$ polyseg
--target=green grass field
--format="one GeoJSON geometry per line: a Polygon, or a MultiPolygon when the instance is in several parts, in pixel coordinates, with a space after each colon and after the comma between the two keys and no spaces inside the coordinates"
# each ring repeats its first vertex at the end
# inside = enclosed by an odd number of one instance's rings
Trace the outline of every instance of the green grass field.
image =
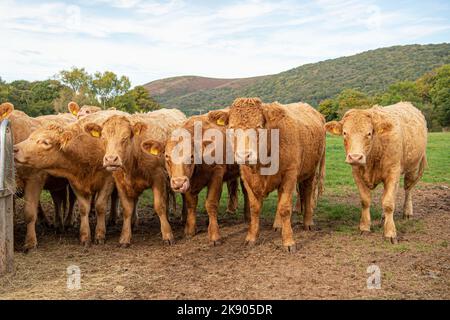
{"type": "MultiPolygon", "coordinates": [[[[325,193],[320,199],[315,214],[318,220],[340,220],[340,231],[346,231],[347,226],[354,226],[359,219],[360,207],[350,204],[339,202],[339,196],[354,196],[358,200],[358,193],[351,174],[351,167],[344,162],[345,156],[342,137],[327,135],[325,193]]],[[[428,166],[419,186],[429,183],[450,185],[450,133],[429,133],[428,148],[427,147],[428,166]]],[[[276,192],[272,192],[264,202],[262,213],[262,217],[273,217],[276,210],[277,198],[276,192]]],[[[381,209],[378,203],[373,203],[371,211],[373,220],[381,217],[381,209]]],[[[226,209],[227,195],[226,186],[224,189],[220,204],[220,213],[224,214],[226,209]]],[[[147,205],[152,201],[151,194],[148,190],[140,202],[141,205],[147,205]]],[[[199,197],[199,204],[198,211],[204,212],[204,202],[206,193],[204,190],[199,197]]],[[[239,205],[239,215],[242,215],[243,200],[240,192],[239,205]]]]}

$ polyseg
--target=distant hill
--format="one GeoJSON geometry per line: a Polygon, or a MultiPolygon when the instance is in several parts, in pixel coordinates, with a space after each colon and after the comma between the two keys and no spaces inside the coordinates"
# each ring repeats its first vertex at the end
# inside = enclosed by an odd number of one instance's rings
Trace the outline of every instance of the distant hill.
{"type": "Polygon", "coordinates": [[[265,101],[277,101],[284,103],[303,101],[316,105],[322,100],[334,96],[344,89],[349,88],[357,89],[369,94],[373,94],[384,91],[392,83],[405,80],[414,80],[434,68],[450,62],[450,44],[442,44],[396,46],[367,51],[356,55],[307,64],[278,74],[259,77],[236,79],[221,79],[192,76],[184,76],[164,79],[151,82],[145,85],[155,99],[162,104],[168,107],[176,107],[189,114],[194,114],[230,104],[236,97],[245,96],[259,96],[265,101]]]}

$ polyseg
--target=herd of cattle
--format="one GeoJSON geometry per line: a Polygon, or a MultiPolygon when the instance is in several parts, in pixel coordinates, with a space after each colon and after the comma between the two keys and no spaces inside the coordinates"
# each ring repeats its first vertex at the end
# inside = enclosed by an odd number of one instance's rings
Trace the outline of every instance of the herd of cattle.
{"type": "Polygon", "coordinates": [[[74,222],[74,204],[78,203],[80,219],[80,240],[82,245],[89,245],[91,241],[89,215],[92,210],[96,212],[95,242],[101,244],[105,242],[107,210],[110,206],[108,225],[116,223],[119,201],[122,208],[123,223],[119,243],[125,247],[130,246],[132,235],[132,224],[137,222],[136,208],[139,197],[147,189],[152,189],[154,209],[160,219],[163,242],[173,244],[174,238],[168,217],[169,205],[175,203],[175,192],[182,194],[186,238],[196,234],[196,210],[200,191],[207,187],[205,207],[209,217],[208,237],[211,244],[218,245],[221,240],[217,218],[223,184],[227,183],[228,193],[227,213],[237,211],[239,180],[244,197],[244,214],[250,225],[244,242],[254,245],[259,232],[259,217],[264,198],[273,191],[278,190],[278,201],[273,227],[281,231],[283,246],[289,251],[296,250],[291,223],[293,197],[297,192],[297,203],[294,208],[302,212],[305,231],[313,227],[313,212],[323,187],[325,172],[325,132],[343,136],[347,163],[351,165],[353,177],[360,194],[362,210],[359,228],[362,233],[370,232],[371,222],[370,218],[371,190],[383,182],[382,206],[384,221],[384,236],[393,243],[397,242],[394,220],[395,200],[401,175],[404,175],[404,217],[409,218],[413,212],[411,190],[421,177],[426,166],[427,127],[422,113],[407,101],[386,107],[375,106],[369,109],[353,109],[347,112],[340,121],[325,122],[324,116],[306,103],[296,103],[285,105],[277,103],[263,103],[259,98],[237,98],[230,107],[187,118],[182,112],[176,109],[163,109],[147,113],[131,114],[116,110],[105,110],[92,106],[79,107],[74,101],[68,104],[69,113],[32,118],[7,103],[0,104],[0,120],[7,119],[11,121],[15,144],[14,149],[16,172],[17,195],[24,198],[24,216],[27,227],[24,249],[29,250],[37,246],[35,226],[39,215],[48,220],[40,205],[40,196],[43,189],[50,191],[55,209],[54,224],[62,228],[74,222]],[[170,138],[173,131],[181,127],[192,133],[197,122],[202,123],[202,131],[213,128],[225,135],[227,129],[266,129],[270,132],[277,128],[279,135],[279,166],[276,174],[262,175],[258,169],[266,165],[257,160],[255,148],[247,143],[233,149],[236,157],[245,160],[256,159],[256,164],[250,161],[235,163],[218,162],[214,163],[178,162],[171,158],[177,142],[170,138]]]}

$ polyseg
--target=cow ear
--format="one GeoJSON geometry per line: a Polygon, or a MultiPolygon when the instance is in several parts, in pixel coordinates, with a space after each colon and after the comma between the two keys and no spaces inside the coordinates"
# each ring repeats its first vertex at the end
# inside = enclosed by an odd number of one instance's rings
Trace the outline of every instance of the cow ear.
{"type": "Polygon", "coordinates": [[[282,108],[275,104],[266,104],[268,105],[264,105],[262,109],[264,117],[266,122],[274,123],[278,122],[283,119],[285,115],[285,111],[282,108]]]}
{"type": "Polygon", "coordinates": [[[378,109],[373,112],[371,116],[372,116],[372,122],[374,129],[375,134],[382,134],[388,132],[392,130],[393,126],[392,122],[386,117],[384,116],[383,111],[378,109]]]}
{"type": "Polygon", "coordinates": [[[325,124],[325,130],[334,135],[342,135],[342,123],[341,123],[337,121],[330,121],[325,124]]]}
{"type": "Polygon", "coordinates": [[[80,107],[79,106],[76,102],[72,101],[70,103],[69,101],[68,108],[69,112],[75,116],[77,116],[79,111],[80,111],[80,107]]]}
{"type": "Polygon", "coordinates": [[[84,126],[84,130],[90,135],[95,138],[100,138],[101,136],[102,128],[100,125],[93,123],[89,123],[84,126]]]}
{"type": "Polygon", "coordinates": [[[378,123],[377,122],[374,126],[375,132],[377,134],[382,134],[388,132],[393,128],[393,124],[391,122],[387,121],[382,121],[378,123]]]}
{"type": "Polygon", "coordinates": [[[208,121],[210,121],[210,122],[220,126],[226,126],[228,125],[228,121],[229,115],[227,111],[219,110],[216,110],[208,112],[208,121]]]}
{"type": "Polygon", "coordinates": [[[14,108],[13,104],[7,102],[0,104],[0,121],[7,118],[12,112],[14,109],[14,108]]]}
{"type": "Polygon", "coordinates": [[[153,140],[147,140],[143,142],[142,141],[141,148],[144,153],[155,156],[159,156],[163,154],[165,150],[164,151],[165,147],[161,142],[153,140]]]}
{"type": "Polygon", "coordinates": [[[71,131],[65,131],[61,133],[59,137],[60,137],[60,148],[63,149],[67,146],[68,142],[73,138],[73,132],[71,131]]]}
{"type": "Polygon", "coordinates": [[[147,128],[148,127],[145,123],[141,122],[136,122],[133,126],[132,130],[134,135],[138,136],[139,135],[143,133],[147,128]]]}

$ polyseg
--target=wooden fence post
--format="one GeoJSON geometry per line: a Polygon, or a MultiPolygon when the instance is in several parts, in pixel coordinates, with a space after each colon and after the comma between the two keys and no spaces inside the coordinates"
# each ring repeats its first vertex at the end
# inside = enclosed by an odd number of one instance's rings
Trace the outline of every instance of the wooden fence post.
{"type": "Polygon", "coordinates": [[[13,151],[13,138],[9,120],[5,120],[0,123],[0,275],[13,271],[14,243],[13,238],[13,199],[15,192],[15,177],[13,151]]]}

